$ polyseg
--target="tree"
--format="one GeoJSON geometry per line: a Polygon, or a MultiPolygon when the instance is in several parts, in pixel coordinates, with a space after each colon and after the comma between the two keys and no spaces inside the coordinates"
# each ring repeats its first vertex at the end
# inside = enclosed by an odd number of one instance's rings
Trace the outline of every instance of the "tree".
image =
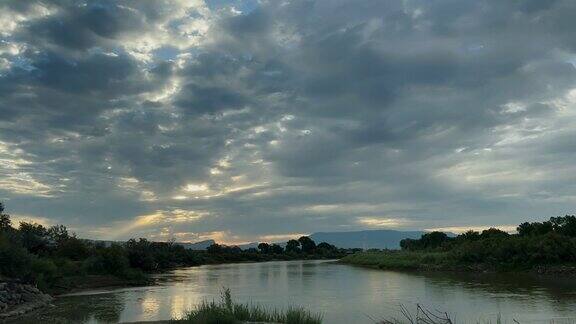
{"type": "Polygon", "coordinates": [[[298,242],[299,240],[301,246],[302,252],[307,253],[313,253],[316,248],[316,244],[315,243],[312,239],[307,236],[303,236],[298,239],[298,242]]]}
{"type": "Polygon", "coordinates": [[[567,215],[563,217],[551,217],[550,222],[552,226],[557,233],[562,234],[567,236],[576,237],[576,216],[567,215]]]}
{"type": "Polygon", "coordinates": [[[337,247],[328,243],[324,242],[322,242],[318,244],[316,248],[316,252],[320,254],[328,254],[333,253],[338,251],[337,247]]]}
{"type": "Polygon", "coordinates": [[[296,240],[292,239],[287,242],[285,250],[288,252],[296,253],[300,252],[300,242],[296,240]]]}
{"type": "Polygon", "coordinates": [[[476,241],[480,239],[480,233],[476,231],[470,230],[466,232],[459,235],[458,235],[457,239],[463,241],[476,241]]]}
{"type": "Polygon", "coordinates": [[[543,235],[554,231],[555,229],[552,222],[548,221],[543,222],[532,222],[534,223],[525,222],[521,224],[517,227],[517,231],[520,236],[535,235],[543,235]]]}
{"type": "Polygon", "coordinates": [[[276,244],[272,244],[270,248],[271,253],[276,254],[281,254],[285,251],[284,250],[280,245],[276,244]]]}
{"type": "Polygon", "coordinates": [[[49,243],[48,236],[48,232],[45,227],[40,224],[34,223],[21,222],[19,227],[20,237],[23,246],[29,251],[33,253],[38,253],[47,250],[49,243]]]}
{"type": "Polygon", "coordinates": [[[141,269],[145,271],[154,271],[158,270],[158,263],[156,262],[153,248],[151,244],[148,240],[144,238],[140,238],[139,240],[133,239],[128,240],[125,244],[128,259],[131,266],[137,268],[141,269]]]}
{"type": "Polygon", "coordinates": [[[50,239],[59,244],[64,241],[69,239],[71,237],[70,236],[65,225],[54,225],[47,230],[47,233],[50,239]]]}
{"type": "Polygon", "coordinates": [[[125,276],[130,266],[128,258],[127,258],[125,249],[121,246],[117,244],[112,244],[110,247],[98,250],[95,255],[85,261],[85,268],[91,273],[98,274],[107,273],[119,276],[125,276]]]}
{"type": "Polygon", "coordinates": [[[88,257],[90,252],[86,243],[83,241],[73,236],[59,242],[56,251],[56,256],[68,258],[75,261],[82,260],[88,257]]]}
{"type": "Polygon", "coordinates": [[[267,254],[270,253],[271,249],[271,246],[267,243],[262,242],[264,243],[258,243],[258,249],[259,249],[261,253],[267,254]]]}
{"type": "Polygon", "coordinates": [[[401,249],[406,250],[411,250],[409,251],[422,249],[421,239],[413,239],[405,238],[407,239],[403,239],[400,241],[400,245],[401,249]]]}
{"type": "Polygon", "coordinates": [[[223,251],[223,247],[220,245],[216,243],[214,243],[207,248],[207,252],[211,254],[221,254],[223,251]]]}
{"type": "Polygon", "coordinates": [[[3,231],[11,229],[11,222],[10,217],[8,214],[4,214],[4,207],[3,203],[0,203],[0,231],[3,231]]]}
{"type": "Polygon", "coordinates": [[[317,245],[318,250],[319,249],[330,250],[335,250],[337,249],[336,246],[333,245],[326,242],[322,242],[317,245]]]}
{"type": "Polygon", "coordinates": [[[511,235],[506,232],[496,228],[490,228],[486,230],[483,230],[481,234],[480,234],[483,239],[486,238],[496,238],[509,237],[507,236],[511,235]]]}
{"type": "Polygon", "coordinates": [[[420,240],[424,248],[436,248],[442,246],[443,243],[448,241],[449,239],[446,233],[441,232],[437,231],[432,231],[434,232],[427,233],[422,235],[420,240]]]}

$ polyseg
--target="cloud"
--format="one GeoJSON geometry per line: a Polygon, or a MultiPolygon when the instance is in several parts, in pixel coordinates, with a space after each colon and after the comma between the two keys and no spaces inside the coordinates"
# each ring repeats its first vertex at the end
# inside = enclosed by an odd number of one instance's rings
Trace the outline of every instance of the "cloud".
{"type": "Polygon", "coordinates": [[[326,2],[298,1],[75,1],[5,1],[0,4],[0,197],[14,214],[24,214],[70,225],[82,235],[105,238],[113,227],[121,228],[114,237],[146,236],[150,238],[191,240],[212,237],[229,242],[243,242],[298,233],[378,227],[413,228],[448,228],[510,224],[573,212],[576,202],[574,181],[576,80],[575,5],[572,1],[400,1],[342,0],[326,2]]]}
{"type": "Polygon", "coordinates": [[[358,223],[365,226],[375,228],[397,228],[400,226],[405,225],[410,223],[410,221],[405,219],[392,218],[372,217],[358,217],[358,223]]]}

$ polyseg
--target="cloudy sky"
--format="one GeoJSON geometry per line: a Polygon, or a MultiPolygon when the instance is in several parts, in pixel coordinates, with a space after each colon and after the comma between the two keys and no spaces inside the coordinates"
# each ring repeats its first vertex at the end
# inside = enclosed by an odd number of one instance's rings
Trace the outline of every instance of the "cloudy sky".
{"type": "Polygon", "coordinates": [[[35,1],[5,0],[0,3],[0,198],[16,221],[26,219],[48,224],[64,223],[85,238],[122,239],[134,236],[189,241],[211,238],[225,242],[279,240],[301,233],[383,228],[402,229],[464,228],[497,225],[507,228],[520,222],[576,212],[576,2],[571,0],[316,0],[124,0],[53,0],[35,1]]]}

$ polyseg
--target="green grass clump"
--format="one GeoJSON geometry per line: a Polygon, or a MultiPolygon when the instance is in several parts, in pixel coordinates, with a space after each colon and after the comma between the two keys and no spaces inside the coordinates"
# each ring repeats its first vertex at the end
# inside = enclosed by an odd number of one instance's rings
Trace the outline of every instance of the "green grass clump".
{"type": "Polygon", "coordinates": [[[229,289],[225,289],[222,293],[220,302],[212,301],[205,301],[194,309],[186,313],[179,322],[187,323],[210,324],[234,324],[244,322],[263,322],[274,323],[297,324],[320,324],[322,321],[322,314],[312,314],[311,312],[300,307],[290,307],[284,311],[273,309],[268,309],[259,305],[247,304],[240,304],[233,302],[229,289]]]}

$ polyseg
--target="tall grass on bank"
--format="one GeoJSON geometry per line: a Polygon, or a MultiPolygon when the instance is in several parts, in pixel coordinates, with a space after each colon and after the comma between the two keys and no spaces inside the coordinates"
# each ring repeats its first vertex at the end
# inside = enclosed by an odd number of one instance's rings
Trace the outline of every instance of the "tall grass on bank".
{"type": "Polygon", "coordinates": [[[401,318],[386,319],[378,322],[378,324],[445,324],[454,324],[448,313],[439,311],[433,311],[423,307],[419,304],[416,304],[416,308],[415,312],[412,312],[405,307],[404,305],[400,305],[401,318]]]}
{"type": "Polygon", "coordinates": [[[205,301],[194,309],[186,313],[179,322],[188,323],[215,324],[234,324],[244,322],[263,322],[274,323],[297,324],[318,324],[322,323],[322,315],[313,313],[300,307],[290,307],[286,310],[270,309],[257,305],[249,304],[238,304],[233,301],[229,288],[222,291],[220,302],[213,301],[209,302],[205,301]]]}
{"type": "Polygon", "coordinates": [[[395,269],[414,270],[426,268],[447,267],[454,264],[454,262],[446,252],[421,252],[388,250],[390,251],[366,252],[358,253],[344,257],[341,261],[350,264],[373,267],[384,269],[395,269]]]}
{"type": "MultiPolygon", "coordinates": [[[[400,305],[400,311],[399,309],[400,316],[381,320],[375,320],[376,324],[455,324],[459,323],[480,324],[521,324],[518,320],[514,319],[508,320],[503,319],[500,313],[497,314],[495,318],[478,320],[463,321],[459,321],[454,318],[447,312],[436,310],[432,310],[419,304],[416,304],[414,309],[408,309],[405,305],[400,305]]],[[[576,323],[576,321],[571,321],[567,322],[562,319],[562,323],[576,323]]],[[[554,324],[555,320],[549,320],[548,324],[554,324]]]]}

